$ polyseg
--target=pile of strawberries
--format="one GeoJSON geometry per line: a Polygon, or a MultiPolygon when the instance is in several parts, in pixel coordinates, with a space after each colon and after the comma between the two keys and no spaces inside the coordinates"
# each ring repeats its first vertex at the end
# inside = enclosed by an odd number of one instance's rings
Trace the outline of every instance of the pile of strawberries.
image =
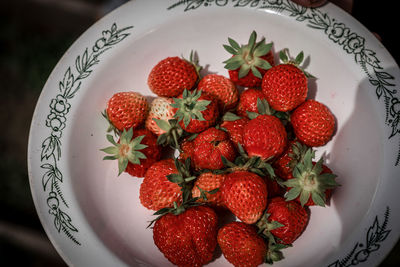
{"type": "Polygon", "coordinates": [[[270,263],[283,259],[283,249],[291,245],[301,235],[308,223],[310,214],[308,207],[314,205],[325,206],[337,184],[336,177],[325,164],[323,158],[316,160],[314,147],[322,146],[331,140],[335,129],[335,117],[325,105],[315,100],[307,99],[309,74],[299,67],[304,56],[302,52],[293,59],[289,57],[287,50],[282,50],[279,54],[282,64],[275,64],[272,43],[266,43],[264,38],[257,42],[256,32],[252,32],[247,45],[240,45],[230,38],[224,48],[232,55],[224,63],[230,78],[217,74],[208,74],[203,77],[199,75],[200,68],[193,53],[188,60],[177,57],[167,57],[153,67],[148,77],[148,86],[157,97],[149,104],[144,96],[134,91],[116,93],[109,100],[104,115],[110,123],[110,130],[117,134],[116,141],[111,133],[106,136],[113,145],[101,150],[108,154],[104,159],[118,160],[119,174],[126,172],[136,177],[144,177],[140,187],[140,203],[148,209],[154,210],[157,216],[150,224],[153,230],[154,243],[170,262],[179,266],[203,266],[213,259],[218,244],[226,260],[236,266],[257,266],[265,262],[270,263]],[[228,210],[238,219],[224,225],[218,222],[219,214],[228,210]]]}

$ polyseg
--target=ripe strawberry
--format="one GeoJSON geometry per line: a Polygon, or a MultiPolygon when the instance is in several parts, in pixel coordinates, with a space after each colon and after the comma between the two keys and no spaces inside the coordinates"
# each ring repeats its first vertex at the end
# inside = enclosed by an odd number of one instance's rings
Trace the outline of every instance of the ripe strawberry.
{"type": "Polygon", "coordinates": [[[280,57],[284,64],[277,65],[268,70],[265,74],[262,81],[262,90],[269,104],[274,110],[286,112],[292,110],[305,101],[308,91],[308,82],[307,77],[313,76],[302,70],[299,66],[303,60],[304,56],[303,52],[300,52],[294,60],[289,60],[286,49],[280,52],[280,57]]]}
{"type": "Polygon", "coordinates": [[[270,69],[264,74],[262,85],[262,91],[271,107],[278,111],[290,111],[306,100],[308,90],[307,83],[307,78],[303,72],[297,66],[290,64],[280,64],[270,69]]]}
{"type": "MultiPolygon", "coordinates": [[[[189,138],[185,138],[180,144],[180,148],[181,150],[178,158],[183,162],[185,162],[188,158],[193,159],[193,154],[195,146],[194,145],[194,140],[192,140],[189,138]]],[[[193,164],[193,160],[191,160],[192,165],[193,164]]]]}
{"type": "Polygon", "coordinates": [[[224,256],[229,262],[235,266],[242,266],[255,267],[260,265],[264,262],[267,252],[267,246],[262,237],[257,234],[257,229],[253,225],[249,225],[242,222],[231,222],[219,229],[217,239],[220,247],[224,256]]]}
{"type": "Polygon", "coordinates": [[[113,127],[114,126],[118,131],[123,131],[123,129],[136,128],[143,123],[147,115],[148,111],[148,104],[146,99],[139,93],[131,91],[132,92],[120,92],[113,95],[108,101],[106,110],[105,115],[113,127]]]}
{"type": "Polygon", "coordinates": [[[286,180],[294,177],[292,175],[294,167],[301,161],[302,161],[304,156],[306,152],[309,148],[303,144],[302,144],[295,140],[293,140],[288,143],[287,147],[283,153],[274,161],[273,165],[276,175],[281,178],[286,180]]]}
{"type": "Polygon", "coordinates": [[[258,99],[262,100],[265,99],[265,96],[261,90],[254,88],[250,88],[248,89],[243,91],[240,97],[236,111],[239,116],[244,117],[248,117],[247,111],[248,112],[253,112],[258,113],[257,100],[258,99]]]}
{"type": "Polygon", "coordinates": [[[197,89],[202,91],[206,93],[213,98],[217,99],[218,104],[220,111],[229,110],[235,107],[238,101],[239,95],[238,90],[235,85],[230,79],[218,74],[208,74],[202,78],[199,82],[197,89]]]}
{"type": "Polygon", "coordinates": [[[179,174],[173,159],[165,159],[155,163],[148,169],[146,173],[143,181],[140,187],[140,196],[139,196],[141,204],[145,207],[152,210],[158,210],[167,207],[172,207],[174,202],[180,203],[182,200],[182,194],[181,187],[176,183],[170,181],[167,176],[173,174],[179,174]]]}
{"type": "Polygon", "coordinates": [[[168,260],[172,263],[178,266],[202,266],[211,261],[217,244],[217,214],[210,208],[205,206],[189,207],[178,215],[168,213],[164,215],[155,222],[153,230],[153,239],[155,244],[168,260]]]}
{"type": "Polygon", "coordinates": [[[233,55],[230,59],[223,62],[226,63],[225,68],[228,69],[230,78],[235,84],[246,87],[255,87],[261,85],[262,78],[266,70],[270,68],[274,63],[273,55],[271,51],[272,43],[265,44],[265,38],[256,43],[257,36],[255,30],[251,34],[247,45],[240,46],[237,42],[230,38],[228,40],[230,45],[224,45],[225,50],[233,55]]]}
{"type": "Polygon", "coordinates": [[[263,179],[259,176],[253,173],[246,171],[236,171],[227,175],[220,189],[225,206],[244,223],[252,224],[256,222],[262,215],[266,207],[268,194],[266,185],[263,179]]]}
{"type": "Polygon", "coordinates": [[[294,110],[290,118],[293,128],[294,132],[296,136],[300,141],[308,146],[316,147],[325,145],[332,137],[334,132],[335,126],[335,119],[333,115],[329,109],[323,104],[317,101],[311,99],[306,101],[294,110]]]}
{"type": "Polygon", "coordinates": [[[268,189],[268,198],[271,198],[279,196],[281,197],[284,196],[284,195],[286,191],[286,187],[278,183],[277,179],[272,179],[268,177],[265,177],[265,181],[268,189]]]}
{"type": "Polygon", "coordinates": [[[146,171],[151,165],[160,159],[161,155],[161,147],[157,145],[157,140],[153,133],[146,129],[140,129],[135,131],[131,128],[127,131],[124,129],[117,144],[111,135],[107,135],[107,139],[114,145],[101,150],[112,156],[105,156],[104,160],[118,160],[119,175],[124,171],[133,176],[140,177],[144,177],[146,171]]]}
{"type": "Polygon", "coordinates": [[[242,146],[243,144],[243,131],[244,127],[248,122],[250,120],[245,117],[240,117],[232,113],[228,112],[223,116],[223,121],[221,125],[220,126],[227,131],[227,132],[232,143],[236,145],[236,148],[240,142],[242,146]]]}
{"type": "Polygon", "coordinates": [[[162,129],[158,124],[157,126],[157,120],[162,120],[167,122],[168,120],[173,119],[175,113],[173,107],[171,107],[172,102],[173,104],[173,98],[157,97],[151,103],[149,112],[145,122],[145,127],[149,130],[151,131],[158,136],[164,133],[166,133],[166,131],[162,129]]]}
{"type": "Polygon", "coordinates": [[[306,205],[307,206],[315,205],[324,206],[331,194],[332,189],[338,186],[338,184],[335,180],[336,176],[328,167],[323,164],[323,157],[317,162],[313,162],[314,153],[312,149],[308,149],[305,154],[302,160],[295,165],[293,172],[293,177],[284,182],[284,184],[287,188],[288,192],[285,196],[286,200],[293,200],[295,199],[300,202],[302,206],[306,205]]]}
{"type": "Polygon", "coordinates": [[[254,119],[250,120],[244,127],[243,138],[244,147],[246,151],[250,157],[257,156],[264,160],[267,160],[273,157],[279,156],[284,150],[286,146],[287,142],[287,134],[285,128],[281,122],[277,117],[270,115],[259,115],[254,119]]]}
{"type": "MultiPolygon", "coordinates": [[[[167,57],[156,64],[151,71],[149,75],[147,80],[150,90],[154,93],[159,96],[170,97],[175,97],[179,95],[186,89],[190,90],[194,87],[198,79],[198,70],[197,62],[193,62],[177,57],[167,57]]],[[[192,61],[192,54],[191,59],[192,61]]]]}
{"type": "Polygon", "coordinates": [[[201,132],[215,124],[219,114],[217,102],[212,98],[205,93],[195,90],[191,92],[184,90],[183,94],[178,97],[179,98],[174,98],[174,103],[170,105],[175,108],[175,114],[174,116],[178,121],[181,127],[186,131],[190,133],[197,133],[201,132]]]}
{"type": "Polygon", "coordinates": [[[206,130],[198,135],[194,140],[193,162],[196,169],[208,169],[215,170],[223,168],[224,166],[221,156],[229,160],[234,160],[236,153],[235,148],[233,144],[229,139],[228,134],[224,131],[211,127],[206,130]]]}
{"type": "Polygon", "coordinates": [[[192,191],[192,197],[199,197],[198,202],[206,203],[213,206],[220,207],[224,206],[221,192],[219,190],[213,194],[207,193],[214,190],[219,189],[225,179],[226,174],[215,174],[211,172],[206,172],[200,174],[194,184],[192,191]],[[206,199],[200,197],[204,192],[206,199]]]}
{"type": "Polygon", "coordinates": [[[309,214],[297,201],[287,201],[281,197],[275,197],[270,200],[265,214],[257,224],[263,234],[278,243],[287,244],[292,244],[303,232],[309,220],[309,214]]]}

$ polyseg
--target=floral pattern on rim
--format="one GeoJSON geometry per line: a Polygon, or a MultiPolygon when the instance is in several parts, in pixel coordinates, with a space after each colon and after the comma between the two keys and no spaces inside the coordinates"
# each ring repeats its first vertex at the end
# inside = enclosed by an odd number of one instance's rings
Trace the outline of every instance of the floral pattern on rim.
{"type": "MultiPolygon", "coordinates": [[[[394,81],[394,76],[384,70],[374,51],[366,47],[365,38],[352,31],[349,27],[324,13],[319,8],[307,8],[294,3],[289,0],[181,0],[166,8],[169,10],[180,6],[184,6],[184,12],[203,7],[217,6],[221,7],[226,6],[255,8],[260,9],[267,9],[286,14],[300,22],[307,22],[307,26],[324,32],[331,41],[341,46],[346,53],[353,55],[355,62],[360,66],[367,76],[370,83],[374,88],[378,100],[383,100],[385,108],[385,122],[390,130],[388,140],[396,136],[400,139],[400,99],[397,93],[396,85],[394,81]]],[[[393,163],[397,167],[400,163],[400,142],[399,140],[397,156],[393,163]]]]}
{"type": "Polygon", "coordinates": [[[337,260],[329,265],[327,267],[343,267],[354,266],[366,261],[372,252],[377,251],[380,247],[380,243],[384,241],[388,236],[392,230],[387,230],[387,225],[389,220],[390,212],[389,206],[387,207],[384,215],[383,222],[379,222],[378,216],[375,217],[373,224],[369,227],[367,232],[366,237],[365,243],[359,242],[356,243],[353,248],[347,256],[340,260],[337,260]]]}
{"type": "Polygon", "coordinates": [[[48,192],[47,199],[47,203],[50,215],[54,216],[54,225],[58,232],[62,232],[77,245],[81,245],[74,235],[78,230],[72,222],[72,219],[65,210],[69,206],[63,194],[60,184],[63,183],[63,175],[58,165],[62,153],[61,148],[62,134],[67,122],[67,116],[71,108],[70,100],[75,97],[76,93],[80,90],[82,81],[91,74],[95,65],[99,63],[99,56],[131,34],[126,32],[134,26],[129,26],[118,30],[116,23],[114,23],[109,30],[102,31],[102,35],[90,49],[86,48],[82,55],[78,55],[75,61],[75,68],[68,67],[62,79],[59,83],[59,92],[51,101],[49,105],[50,112],[46,119],[45,124],[51,131],[50,135],[43,140],[41,148],[41,160],[42,164],[40,167],[45,170],[42,179],[43,191],[48,192]]]}

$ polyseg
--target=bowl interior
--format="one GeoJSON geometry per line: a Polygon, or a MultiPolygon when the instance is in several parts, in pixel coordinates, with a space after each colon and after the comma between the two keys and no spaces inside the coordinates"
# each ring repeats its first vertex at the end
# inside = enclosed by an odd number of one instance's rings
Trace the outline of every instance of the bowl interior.
{"type": "MultiPolygon", "coordinates": [[[[326,104],[336,116],[337,128],[334,138],[329,144],[318,149],[317,157],[324,155],[328,166],[338,175],[337,181],[342,185],[335,192],[329,206],[325,208],[312,207],[309,225],[303,234],[285,254],[286,259],[276,265],[281,266],[302,266],[322,263],[346,238],[359,224],[368,210],[378,183],[382,167],[382,129],[372,102],[367,83],[361,79],[362,75],[345,53],[319,33],[299,23],[294,24],[291,18],[272,13],[250,10],[246,12],[233,10],[231,16],[240,16],[240,21],[230,20],[229,26],[221,17],[224,11],[212,10],[206,13],[192,13],[189,17],[184,14],[170,19],[167,23],[156,25],[150,30],[130,37],[126,46],[109,54],[107,59],[97,66],[91,77],[82,86],[72,112],[72,130],[66,138],[66,143],[70,143],[67,162],[76,196],[88,222],[106,246],[128,264],[133,264],[138,260],[149,265],[165,266],[169,264],[153,243],[151,229],[145,229],[154,212],[142,208],[139,199],[139,190],[141,179],[124,174],[117,177],[117,162],[103,161],[104,153],[98,150],[109,145],[105,137],[107,124],[101,115],[107,101],[115,92],[132,90],[140,92],[151,100],[154,96],[147,87],[147,75],[156,63],[167,56],[189,56],[191,49],[197,51],[204,73],[215,73],[227,75],[222,62],[230,56],[222,47],[229,37],[246,44],[250,31],[255,30],[268,41],[273,41],[275,52],[287,47],[293,56],[302,50],[306,56],[304,67],[317,78],[309,81],[309,96],[326,104]],[[299,249],[307,245],[307,251],[299,249]]],[[[229,265],[222,256],[218,255],[210,266],[229,265]]]]}

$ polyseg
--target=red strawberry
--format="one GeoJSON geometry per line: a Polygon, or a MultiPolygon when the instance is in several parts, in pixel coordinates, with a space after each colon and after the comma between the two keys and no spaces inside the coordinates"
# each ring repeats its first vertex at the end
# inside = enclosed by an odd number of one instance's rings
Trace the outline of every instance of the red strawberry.
{"type": "Polygon", "coordinates": [[[333,115],[329,109],[323,104],[317,101],[311,99],[306,101],[294,110],[290,118],[293,128],[295,134],[298,139],[303,143],[309,146],[313,146],[313,147],[325,145],[328,141],[330,141],[333,135],[335,127],[335,119],[333,115]]]}
{"type": "Polygon", "coordinates": [[[227,175],[220,189],[225,206],[242,221],[249,224],[255,223],[262,215],[266,207],[268,194],[266,185],[263,179],[259,176],[253,173],[246,171],[236,171],[227,175]]]}
{"type": "Polygon", "coordinates": [[[199,197],[198,201],[200,202],[207,203],[213,206],[224,206],[221,192],[219,190],[212,194],[206,193],[218,189],[222,184],[225,179],[226,175],[224,174],[215,174],[211,172],[206,172],[200,174],[194,184],[192,191],[192,197],[199,197]],[[201,198],[202,192],[205,194],[206,198],[207,199],[201,198]]]}
{"type": "Polygon", "coordinates": [[[235,84],[246,87],[255,87],[261,85],[262,78],[266,70],[270,68],[274,64],[273,55],[271,51],[272,43],[265,44],[265,38],[258,42],[256,42],[257,35],[255,31],[253,31],[250,36],[249,41],[247,45],[240,46],[237,42],[230,38],[228,40],[230,45],[224,45],[225,50],[233,55],[230,59],[223,62],[226,63],[225,68],[228,69],[230,78],[235,84]]]}
{"type": "Polygon", "coordinates": [[[184,90],[183,94],[177,98],[174,98],[174,103],[170,105],[175,108],[175,117],[179,122],[180,126],[186,131],[190,133],[197,133],[201,132],[215,124],[219,114],[217,102],[205,93],[195,90],[191,92],[184,90]]]}
{"type": "Polygon", "coordinates": [[[108,101],[106,110],[105,114],[110,123],[117,129],[120,131],[123,131],[123,129],[135,128],[144,122],[148,112],[148,105],[147,101],[140,93],[134,92],[120,92],[113,95],[108,101]]]}
{"type": "Polygon", "coordinates": [[[259,115],[254,119],[250,120],[244,127],[243,139],[244,147],[246,151],[250,157],[257,156],[264,160],[270,159],[270,158],[278,156],[283,152],[286,146],[287,142],[287,134],[285,128],[281,122],[277,117],[270,115],[259,115]]]}
{"type": "Polygon", "coordinates": [[[212,260],[217,243],[217,215],[211,208],[204,206],[198,206],[186,209],[183,213],[176,215],[168,213],[157,220],[154,225],[153,232],[153,239],[155,244],[169,261],[178,266],[186,267],[199,266],[203,266],[212,260]]]}
{"type": "Polygon", "coordinates": [[[240,97],[236,112],[239,116],[244,117],[248,117],[247,111],[248,112],[253,112],[257,113],[258,112],[257,99],[263,100],[265,97],[261,90],[254,88],[250,88],[244,91],[243,91],[240,97]]]}
{"type": "Polygon", "coordinates": [[[338,184],[335,180],[336,176],[328,167],[323,164],[323,157],[317,162],[313,161],[314,154],[312,149],[308,149],[303,158],[294,168],[292,177],[286,181],[284,183],[288,191],[285,196],[286,200],[293,200],[295,199],[300,202],[302,206],[306,205],[307,206],[315,205],[324,206],[331,194],[332,189],[338,186],[338,184]]]}
{"type": "Polygon", "coordinates": [[[262,85],[262,91],[271,107],[278,111],[290,111],[306,100],[308,90],[307,83],[307,78],[301,69],[292,64],[280,64],[269,69],[264,75],[262,85]]]}
{"type": "Polygon", "coordinates": [[[221,125],[222,128],[226,130],[232,143],[234,143],[237,147],[239,143],[243,146],[243,131],[244,127],[248,122],[250,120],[245,117],[242,118],[232,113],[228,112],[223,117],[223,122],[221,125]]]}
{"type": "Polygon", "coordinates": [[[166,133],[166,131],[161,128],[157,124],[156,120],[162,120],[167,122],[168,120],[173,119],[175,113],[174,112],[174,108],[170,106],[173,102],[173,98],[157,97],[152,101],[150,105],[150,109],[147,117],[145,123],[146,128],[148,129],[158,136],[164,133],[166,133]]]}
{"type": "Polygon", "coordinates": [[[173,159],[166,159],[157,162],[152,165],[147,171],[145,175],[144,179],[140,187],[140,196],[139,196],[141,204],[145,207],[152,210],[158,210],[167,207],[172,207],[174,202],[180,203],[182,200],[182,194],[181,187],[176,183],[169,181],[167,176],[173,174],[179,174],[173,159]]]}
{"type": "Polygon", "coordinates": [[[279,196],[283,197],[286,191],[286,190],[285,186],[280,185],[276,179],[272,179],[268,177],[266,177],[265,180],[268,190],[268,198],[271,198],[279,196]]]}
{"type": "Polygon", "coordinates": [[[302,233],[306,227],[309,219],[309,214],[297,201],[287,201],[281,197],[271,198],[264,216],[262,218],[256,225],[262,230],[263,234],[271,239],[276,239],[275,242],[285,244],[292,244],[302,233]]]}
{"type": "Polygon", "coordinates": [[[246,224],[242,222],[232,222],[219,229],[217,240],[224,256],[229,262],[235,266],[242,266],[255,267],[263,264],[267,253],[267,246],[262,237],[257,234],[257,230],[254,226],[246,224]]]}
{"type": "MultiPolygon", "coordinates": [[[[179,156],[179,160],[182,160],[180,161],[185,162],[187,158],[193,159],[193,154],[195,146],[194,145],[194,140],[190,140],[189,138],[185,138],[180,144],[180,148],[181,150],[179,156]]],[[[193,165],[193,160],[191,162],[193,165]]]]}
{"type": "Polygon", "coordinates": [[[229,110],[235,107],[238,101],[239,95],[238,90],[233,82],[229,79],[221,75],[215,74],[208,74],[202,78],[199,82],[197,89],[208,94],[213,98],[217,99],[218,104],[220,109],[220,111],[229,110]]]}
{"type": "Polygon", "coordinates": [[[289,142],[287,147],[282,155],[281,155],[274,161],[273,166],[275,170],[275,174],[281,178],[285,180],[289,179],[293,177],[292,173],[294,168],[299,162],[303,160],[304,155],[309,148],[303,144],[302,144],[295,140],[289,142]]]}
{"type": "Polygon", "coordinates": [[[223,168],[224,166],[222,159],[222,156],[231,161],[235,159],[236,153],[235,148],[233,144],[229,139],[228,134],[224,131],[211,127],[206,130],[198,135],[194,141],[193,162],[196,169],[210,169],[215,170],[223,168]]]}
{"type": "Polygon", "coordinates": [[[101,150],[112,155],[103,157],[106,160],[118,160],[119,175],[126,170],[130,175],[138,177],[144,177],[146,171],[151,165],[160,159],[161,153],[161,147],[157,145],[157,140],[153,133],[146,129],[141,129],[134,131],[131,127],[128,131],[124,130],[120,136],[120,140],[116,143],[111,135],[107,135],[107,139],[114,145],[101,150]]]}
{"type": "Polygon", "coordinates": [[[196,64],[181,58],[177,57],[167,57],[156,64],[151,71],[148,77],[148,86],[152,92],[159,96],[170,97],[174,97],[179,95],[186,89],[190,90],[194,87],[198,79],[198,70],[196,64]]]}

